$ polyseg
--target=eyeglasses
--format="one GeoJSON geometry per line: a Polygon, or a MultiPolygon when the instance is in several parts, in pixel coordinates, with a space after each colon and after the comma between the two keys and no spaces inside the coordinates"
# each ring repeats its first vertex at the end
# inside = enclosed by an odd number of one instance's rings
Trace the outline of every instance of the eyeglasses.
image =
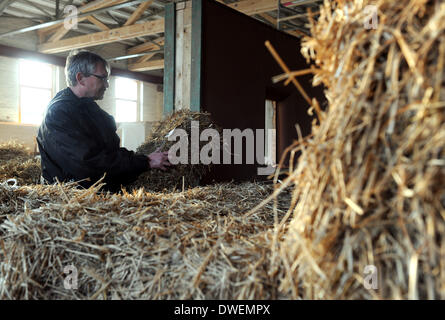
{"type": "Polygon", "coordinates": [[[104,82],[108,82],[109,80],[108,76],[102,76],[94,74],[88,74],[88,76],[94,76],[103,81],[104,82]]]}

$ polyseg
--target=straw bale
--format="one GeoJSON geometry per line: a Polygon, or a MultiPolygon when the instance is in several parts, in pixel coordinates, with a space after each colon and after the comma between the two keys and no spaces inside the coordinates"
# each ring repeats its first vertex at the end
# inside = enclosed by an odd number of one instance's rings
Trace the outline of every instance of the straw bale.
{"type": "Polygon", "coordinates": [[[33,156],[32,155],[31,150],[24,145],[18,142],[14,141],[10,141],[6,142],[0,143],[0,161],[5,161],[21,159],[28,159],[33,156]]]}
{"type": "MultiPolygon", "coordinates": [[[[311,36],[303,38],[302,52],[308,60],[314,62],[314,85],[323,83],[327,89],[328,107],[313,124],[311,136],[299,139],[289,150],[293,152],[302,151],[298,163],[283,183],[294,186],[290,208],[291,222],[278,231],[279,245],[272,248],[272,252],[279,257],[280,294],[294,298],[315,299],[445,299],[445,122],[445,4],[438,0],[393,1],[389,0],[370,1],[366,0],[346,1],[324,1],[318,20],[311,19],[311,36]],[[377,6],[379,22],[376,29],[364,29],[364,22],[368,14],[365,10],[366,5],[377,6]],[[372,284],[367,265],[376,266],[377,289],[367,289],[365,284],[372,284]]],[[[311,108],[317,108],[315,100],[311,108]]]]}
{"type": "Polygon", "coordinates": [[[289,206],[290,194],[283,194],[275,205],[270,204],[247,219],[242,215],[273,191],[273,186],[259,183],[244,183],[239,185],[231,184],[220,184],[204,187],[198,187],[181,192],[161,193],[149,193],[142,189],[130,193],[114,194],[98,192],[100,185],[86,190],[76,189],[74,184],[44,185],[16,187],[0,185],[2,204],[0,227],[0,299],[233,299],[272,298],[277,289],[276,281],[268,277],[266,267],[269,257],[269,230],[289,206]],[[64,281],[67,276],[64,272],[64,267],[74,265],[78,271],[78,289],[65,289],[64,281]]]}
{"type": "MultiPolygon", "coordinates": [[[[217,130],[220,134],[220,139],[222,139],[222,131],[217,125],[213,123],[209,113],[194,112],[184,109],[175,112],[155,126],[146,141],[136,151],[147,155],[157,150],[162,151],[167,151],[178,141],[169,141],[167,135],[175,129],[183,129],[188,135],[188,164],[178,164],[164,172],[156,169],[145,172],[138,177],[138,180],[128,187],[129,191],[143,187],[151,191],[164,191],[194,187],[199,185],[200,179],[205,173],[209,171],[211,166],[200,163],[196,164],[192,164],[192,144],[190,140],[192,136],[192,121],[199,121],[199,133],[206,129],[211,128],[217,130]]],[[[199,141],[199,151],[204,143],[199,141]]]]}
{"type": "Polygon", "coordinates": [[[39,182],[41,173],[40,159],[33,154],[30,149],[19,143],[12,141],[0,144],[0,182],[3,182],[9,179],[15,179],[15,183],[22,185],[29,184],[35,184],[39,182]]]}

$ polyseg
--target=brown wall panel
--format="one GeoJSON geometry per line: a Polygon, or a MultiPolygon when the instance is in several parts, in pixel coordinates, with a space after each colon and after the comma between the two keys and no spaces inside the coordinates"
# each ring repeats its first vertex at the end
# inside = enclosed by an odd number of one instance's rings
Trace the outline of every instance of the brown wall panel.
{"type": "MultiPolygon", "coordinates": [[[[210,113],[217,124],[226,129],[265,129],[265,99],[278,101],[277,121],[278,127],[278,158],[283,149],[297,138],[295,124],[299,123],[304,129],[304,134],[309,134],[311,118],[307,114],[308,104],[293,85],[284,86],[283,82],[273,85],[271,78],[283,72],[264,45],[265,41],[269,40],[292,71],[309,68],[300,52],[299,39],[279,31],[243,14],[214,1],[203,0],[202,79],[202,110],[210,113]]],[[[212,181],[243,180],[251,180],[265,178],[257,175],[257,165],[216,165],[210,173],[203,179],[203,183],[212,181]]],[[[323,100],[322,88],[312,88],[310,75],[298,79],[310,96],[323,100]]]]}

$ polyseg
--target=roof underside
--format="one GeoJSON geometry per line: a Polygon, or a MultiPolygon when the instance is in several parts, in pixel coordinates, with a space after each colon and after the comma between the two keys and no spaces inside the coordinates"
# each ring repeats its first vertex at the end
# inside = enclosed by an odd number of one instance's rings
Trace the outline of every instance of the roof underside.
{"type": "MultiPolygon", "coordinates": [[[[163,62],[164,30],[164,9],[166,4],[172,2],[180,3],[184,1],[164,0],[94,0],[90,1],[72,0],[0,0],[0,19],[5,18],[13,19],[19,27],[7,32],[0,33],[0,41],[8,36],[11,40],[14,35],[30,32],[37,33],[38,40],[37,50],[43,53],[50,53],[66,56],[71,49],[102,46],[104,52],[112,53],[117,50],[106,50],[108,46],[120,44],[126,48],[126,54],[106,56],[111,62],[126,61],[127,68],[132,71],[148,73],[154,75],[162,75],[163,62]],[[78,17],[77,29],[68,30],[64,26],[63,19],[68,15],[73,14],[77,10],[78,17]]],[[[222,3],[276,28],[298,37],[309,33],[307,15],[310,10],[315,17],[322,0],[300,0],[296,1],[276,0],[217,0],[222,3]]]]}

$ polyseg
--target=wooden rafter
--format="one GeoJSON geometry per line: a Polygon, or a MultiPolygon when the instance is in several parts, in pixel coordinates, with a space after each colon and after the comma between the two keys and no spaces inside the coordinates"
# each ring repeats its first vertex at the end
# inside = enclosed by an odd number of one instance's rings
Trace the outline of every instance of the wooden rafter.
{"type": "Polygon", "coordinates": [[[125,23],[124,26],[126,26],[134,24],[141,16],[144,12],[154,1],[155,0],[151,0],[140,4],[138,7],[128,19],[125,23]]]}
{"type": "Polygon", "coordinates": [[[158,60],[148,61],[140,63],[129,64],[127,68],[131,71],[147,71],[163,69],[164,67],[164,62],[163,58],[158,60]]]}
{"type": "Polygon", "coordinates": [[[157,34],[163,32],[164,28],[164,19],[158,19],[158,20],[112,29],[107,31],[103,31],[71,38],[43,44],[38,47],[39,51],[45,53],[55,53],[98,45],[110,43],[117,41],[125,40],[133,38],[157,34]]]}
{"type": "Polygon", "coordinates": [[[277,25],[277,19],[274,18],[269,15],[270,14],[264,13],[260,13],[259,16],[260,16],[270,23],[274,26],[276,27],[277,25]]]}
{"type": "Polygon", "coordinates": [[[111,29],[99,20],[93,16],[88,16],[87,19],[95,25],[99,27],[100,29],[106,31],[104,30],[109,30],[111,29]]]}
{"type": "MultiPolygon", "coordinates": [[[[165,40],[163,38],[156,40],[156,43],[151,42],[147,42],[136,46],[129,49],[127,51],[128,54],[135,54],[144,52],[157,51],[161,49],[164,45],[165,40]]],[[[144,56],[139,58],[136,63],[142,63],[147,61],[151,59],[157,52],[154,53],[145,55],[144,56]]]]}
{"type": "Polygon", "coordinates": [[[145,62],[149,60],[154,56],[157,54],[155,53],[150,53],[152,54],[148,54],[138,59],[136,63],[141,63],[145,62]]]}
{"type": "Polygon", "coordinates": [[[106,7],[107,7],[119,4],[130,1],[128,0],[96,0],[88,3],[84,5],[79,8],[79,11],[83,13],[88,12],[106,7]]]}
{"type": "Polygon", "coordinates": [[[285,32],[296,37],[300,37],[307,36],[304,32],[297,30],[285,30],[285,32]]]}
{"type": "MultiPolygon", "coordinates": [[[[153,1],[149,0],[140,4],[127,21],[123,27],[103,31],[62,40],[60,39],[68,31],[62,27],[51,37],[50,41],[39,46],[39,51],[46,53],[55,53],[119,41],[144,36],[158,34],[164,32],[164,19],[160,19],[138,24],[134,24],[153,1]]],[[[236,3],[225,5],[249,15],[262,14],[264,18],[272,23],[276,22],[273,18],[263,13],[276,10],[278,4],[278,0],[243,0],[236,3]]],[[[96,0],[81,7],[81,12],[85,12],[122,3],[129,0],[96,0]]],[[[161,47],[151,43],[147,43],[128,50],[128,54],[158,50],[161,47]]],[[[106,26],[93,17],[85,17],[105,30],[106,26]]],[[[154,55],[148,55],[138,60],[139,63],[153,63],[153,61],[146,61],[154,55]]]]}
{"type": "Polygon", "coordinates": [[[226,5],[243,13],[249,15],[259,14],[262,13],[276,10],[278,6],[278,0],[243,0],[236,3],[230,4],[226,4],[226,5]]]}
{"type": "Polygon", "coordinates": [[[128,49],[127,52],[129,54],[135,54],[149,51],[158,50],[159,50],[161,46],[163,46],[165,41],[164,38],[161,38],[156,40],[156,44],[152,42],[147,42],[133,47],[128,49]]]}
{"type": "MultiPolygon", "coordinates": [[[[65,36],[70,30],[66,28],[63,26],[59,26],[56,30],[51,36],[48,40],[47,42],[54,42],[59,40],[65,36]]],[[[85,17],[77,20],[78,23],[87,19],[87,17],[85,17]]]]}
{"type": "MultiPolygon", "coordinates": [[[[39,33],[40,38],[43,38],[49,34],[55,32],[48,40],[48,42],[54,42],[59,40],[63,38],[70,30],[65,28],[63,23],[60,23],[47,28],[45,28],[38,30],[38,35],[39,33]]],[[[128,0],[95,0],[78,8],[79,13],[85,13],[119,4],[130,1],[128,0]]],[[[88,17],[79,18],[77,22],[85,21],[88,17]]]]}
{"type": "Polygon", "coordinates": [[[236,10],[248,15],[260,14],[265,12],[277,10],[278,4],[278,0],[242,0],[235,3],[227,4],[222,0],[215,0],[221,3],[236,10]]]}

